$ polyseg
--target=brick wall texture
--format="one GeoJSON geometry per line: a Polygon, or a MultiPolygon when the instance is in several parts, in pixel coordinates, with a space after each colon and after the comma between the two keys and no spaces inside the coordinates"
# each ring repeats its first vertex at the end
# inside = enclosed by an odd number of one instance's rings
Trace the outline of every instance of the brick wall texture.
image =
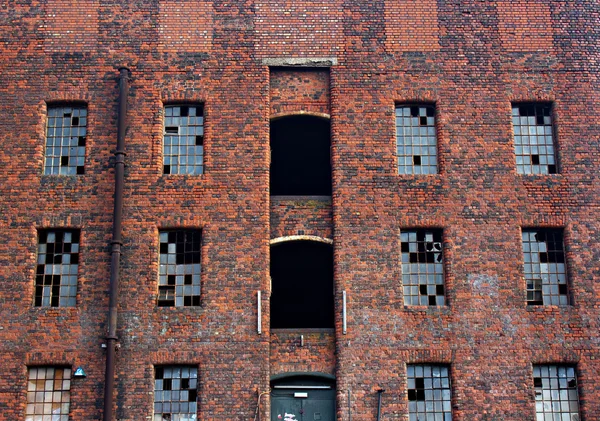
{"type": "MultiPolygon", "coordinates": [[[[88,377],[72,379],[70,420],[89,421],[102,418],[113,200],[119,67],[131,70],[126,158],[115,402],[115,420],[134,421],[152,419],[154,365],[189,364],[198,366],[198,420],[252,420],[260,393],[270,390],[270,377],[290,372],[318,372],[336,375],[337,421],[376,420],[377,390],[382,389],[382,419],[408,421],[406,364],[441,363],[451,366],[452,419],[462,421],[535,420],[532,364],[568,364],[576,366],[582,421],[600,420],[600,5],[599,1],[360,0],[129,1],[0,1],[0,234],[0,420],[25,420],[28,367],[47,365],[84,367],[88,377]],[[335,330],[303,332],[269,331],[269,243],[273,238],[308,234],[334,243],[335,330]],[[269,118],[302,113],[331,118],[332,198],[328,199],[269,198],[269,118]],[[571,306],[527,306],[521,228],[552,227],[563,228],[571,306]],[[191,228],[202,229],[201,307],[157,307],[160,229],[191,228]],[[404,306],[399,231],[408,228],[442,228],[447,306],[404,306]],[[81,230],[76,307],[34,307],[33,302],[39,229],[72,228],[81,230]],[[511,102],[552,102],[559,173],[546,176],[517,175],[511,118],[511,102]],[[43,176],[48,106],[74,102],[88,105],[85,175],[43,176]],[[434,175],[397,175],[395,104],[435,103],[439,172],[434,175]],[[204,106],[204,175],[163,175],[163,105],[188,102],[204,106]],[[268,67],[266,59],[299,59],[332,58],[331,67],[268,67]],[[262,291],[262,334],[257,333],[257,291],[262,291]],[[347,334],[342,333],[342,291],[347,293],[347,334]]],[[[260,399],[259,416],[270,419],[269,394],[260,399]]]]}

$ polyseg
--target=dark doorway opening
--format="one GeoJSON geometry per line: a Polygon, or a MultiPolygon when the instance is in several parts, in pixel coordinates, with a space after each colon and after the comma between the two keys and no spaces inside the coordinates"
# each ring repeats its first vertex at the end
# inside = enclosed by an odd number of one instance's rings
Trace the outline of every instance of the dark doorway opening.
{"type": "Polygon", "coordinates": [[[277,244],[271,246],[271,264],[270,269],[272,285],[271,304],[271,328],[334,328],[333,273],[333,250],[330,244],[311,241],[291,241],[277,244]]]}
{"type": "Polygon", "coordinates": [[[330,153],[330,120],[311,116],[290,116],[277,119],[272,121],[270,127],[271,161],[270,184],[270,195],[331,196],[332,188],[330,153]]]}
{"type": "Polygon", "coordinates": [[[295,376],[272,382],[271,403],[271,421],[335,421],[335,381],[333,380],[310,376],[295,376]]]}

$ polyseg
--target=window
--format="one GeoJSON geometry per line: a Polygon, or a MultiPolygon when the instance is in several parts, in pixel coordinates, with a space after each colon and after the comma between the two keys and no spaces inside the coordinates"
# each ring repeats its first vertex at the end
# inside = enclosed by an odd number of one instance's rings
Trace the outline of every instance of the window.
{"type": "Polygon", "coordinates": [[[415,229],[401,232],[402,277],[405,305],[423,305],[438,306],[445,305],[445,296],[442,248],[442,231],[437,229],[415,229]]]}
{"type": "Polygon", "coordinates": [[[409,413],[409,421],[451,421],[452,417],[451,410],[451,393],[449,375],[449,367],[441,365],[407,365],[407,372],[409,413]]]}
{"type": "Polygon", "coordinates": [[[579,404],[578,391],[575,368],[571,366],[549,365],[535,365],[533,368],[533,376],[535,392],[536,410],[536,421],[579,421],[579,404]]]}
{"type": "Polygon", "coordinates": [[[512,114],[517,172],[520,174],[552,174],[557,173],[557,167],[554,146],[553,127],[551,115],[551,104],[527,103],[524,104],[513,104],[512,109],[512,114]]]}
{"type": "Polygon", "coordinates": [[[398,167],[398,174],[437,174],[437,146],[435,122],[435,105],[409,105],[396,107],[396,124],[398,167]]]}
{"type": "Polygon", "coordinates": [[[78,230],[51,229],[39,231],[38,254],[35,285],[34,306],[47,307],[76,306],[77,279],[79,255],[79,240],[80,234],[78,230]]]}
{"type": "Polygon", "coordinates": [[[164,174],[202,174],[204,166],[203,162],[204,148],[203,144],[204,140],[204,119],[202,106],[188,105],[165,106],[164,130],[163,169],[164,174]]]}
{"type": "Polygon", "coordinates": [[[568,305],[567,281],[562,229],[546,229],[540,228],[523,230],[522,237],[525,277],[527,285],[527,304],[532,305],[568,305]]]}
{"type": "Polygon", "coordinates": [[[46,138],[45,161],[44,174],[49,175],[69,175],[84,174],[84,168],[86,137],[87,111],[86,106],[58,106],[56,107],[49,107],[48,112],[46,138]]]}
{"type": "Polygon", "coordinates": [[[160,257],[158,306],[200,306],[201,248],[201,232],[197,230],[174,230],[160,232],[160,257]]]}
{"type": "Polygon", "coordinates": [[[28,372],[27,402],[26,415],[26,421],[52,420],[53,421],[69,421],[71,369],[62,367],[31,367],[28,372]]]}
{"type": "Polygon", "coordinates": [[[154,407],[154,421],[162,421],[166,420],[175,421],[189,421],[196,420],[197,416],[197,368],[193,366],[165,366],[155,368],[154,407]]]}

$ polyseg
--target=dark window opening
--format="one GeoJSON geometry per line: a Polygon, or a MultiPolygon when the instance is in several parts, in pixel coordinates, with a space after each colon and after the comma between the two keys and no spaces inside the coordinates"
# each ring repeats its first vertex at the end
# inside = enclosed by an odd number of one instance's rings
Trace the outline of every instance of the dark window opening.
{"type": "Polygon", "coordinates": [[[270,138],[271,146],[271,166],[270,189],[271,195],[313,195],[330,196],[332,191],[332,185],[330,155],[330,120],[309,116],[291,116],[272,121],[270,138]]]}
{"type": "Polygon", "coordinates": [[[271,328],[334,328],[333,277],[333,251],[331,245],[312,241],[295,241],[278,244],[271,247],[271,276],[272,284],[271,307],[271,328]]]}

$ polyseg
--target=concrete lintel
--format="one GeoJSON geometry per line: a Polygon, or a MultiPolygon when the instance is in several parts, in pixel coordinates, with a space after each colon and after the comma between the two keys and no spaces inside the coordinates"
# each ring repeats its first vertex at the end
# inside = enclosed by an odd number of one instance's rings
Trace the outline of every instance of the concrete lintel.
{"type": "Polygon", "coordinates": [[[334,66],[338,64],[337,57],[322,57],[300,58],[293,58],[283,57],[281,58],[266,58],[262,60],[262,64],[271,67],[329,67],[334,66]]]}

